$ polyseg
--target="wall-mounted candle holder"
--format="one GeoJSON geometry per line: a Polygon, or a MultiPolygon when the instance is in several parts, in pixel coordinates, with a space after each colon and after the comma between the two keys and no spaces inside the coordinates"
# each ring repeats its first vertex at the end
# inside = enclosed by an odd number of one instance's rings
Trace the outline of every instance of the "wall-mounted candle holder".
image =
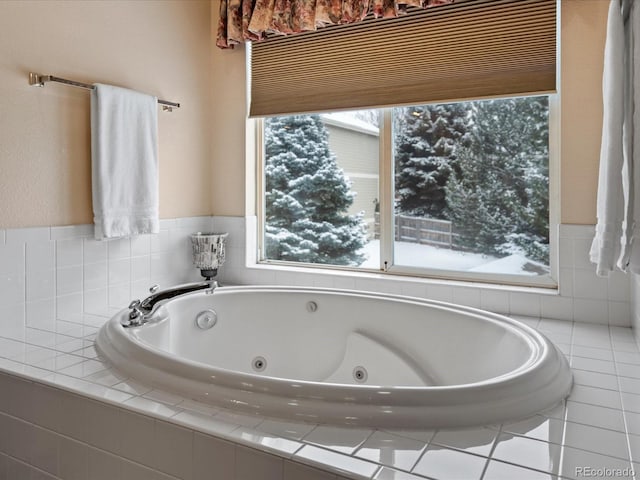
{"type": "Polygon", "coordinates": [[[225,261],[225,249],[228,233],[206,233],[198,232],[191,235],[193,258],[193,262],[196,267],[200,269],[202,276],[209,280],[216,276],[218,269],[225,261]]]}

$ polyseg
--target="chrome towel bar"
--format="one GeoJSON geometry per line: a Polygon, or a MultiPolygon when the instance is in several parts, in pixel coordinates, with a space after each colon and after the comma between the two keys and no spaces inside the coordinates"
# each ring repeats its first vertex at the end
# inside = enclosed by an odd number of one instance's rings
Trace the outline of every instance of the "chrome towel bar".
{"type": "MultiPolygon", "coordinates": [[[[44,87],[45,83],[50,82],[54,82],[86,89],[93,90],[94,86],[90,84],[79,82],[58,77],[51,75],[47,75],[31,72],[29,74],[29,81],[30,85],[35,86],[44,87]]],[[[162,105],[163,111],[171,111],[175,108],[180,108],[180,103],[177,103],[164,100],[158,99],[158,104],[162,105]]]]}

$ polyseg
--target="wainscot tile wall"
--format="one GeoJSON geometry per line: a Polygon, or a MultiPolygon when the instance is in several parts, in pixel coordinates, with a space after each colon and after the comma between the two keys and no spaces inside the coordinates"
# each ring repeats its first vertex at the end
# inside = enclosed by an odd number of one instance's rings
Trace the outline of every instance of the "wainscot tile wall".
{"type": "Polygon", "coordinates": [[[632,299],[631,304],[632,314],[631,318],[632,326],[635,336],[637,344],[640,346],[640,275],[636,274],[632,274],[631,285],[632,299]]]}
{"type": "Polygon", "coordinates": [[[606,279],[597,278],[587,256],[593,227],[564,225],[560,230],[560,295],[505,288],[383,278],[376,275],[329,273],[246,265],[255,251],[255,217],[200,217],[162,221],[160,234],[111,242],[95,242],[91,226],[0,230],[0,480],[29,479],[153,479],[296,480],[357,479],[402,480],[466,478],[470,480],[560,478],[576,479],[597,474],[640,480],[640,435],[640,355],[630,325],[640,323],[636,306],[640,293],[640,279],[617,273],[606,279]],[[524,320],[550,337],[570,359],[576,384],[568,401],[550,411],[521,422],[460,431],[392,431],[334,428],[321,425],[293,424],[265,418],[248,417],[195,402],[124,377],[98,356],[93,344],[98,328],[116,311],[127,305],[131,299],[144,297],[151,284],[171,285],[201,278],[191,264],[188,234],[206,230],[230,232],[226,262],[221,269],[221,281],[232,283],[287,284],[373,290],[456,302],[512,315],[529,315],[524,320]]]}
{"type": "Polygon", "coordinates": [[[97,242],[93,237],[93,227],[89,225],[2,230],[0,249],[0,316],[5,328],[14,327],[18,329],[25,325],[36,328],[51,328],[56,318],[73,318],[86,313],[103,315],[127,306],[132,299],[146,296],[151,285],[155,283],[166,286],[199,279],[199,272],[191,266],[191,248],[188,235],[193,232],[212,229],[212,217],[197,217],[161,221],[161,229],[158,235],[144,235],[129,239],[97,242]]]}
{"type": "Polygon", "coordinates": [[[132,239],[101,242],[93,240],[93,229],[91,225],[0,230],[0,315],[19,328],[24,324],[36,328],[49,326],[57,318],[85,314],[107,314],[124,307],[133,299],[146,297],[152,284],[164,286],[200,280],[199,272],[191,265],[190,233],[207,230],[229,233],[226,262],[220,270],[220,281],[238,284],[282,284],[369,290],[414,296],[457,303],[501,313],[560,319],[628,327],[638,314],[631,310],[631,287],[638,291],[639,281],[622,272],[614,272],[607,278],[597,277],[588,256],[594,226],[561,225],[559,232],[559,292],[465,284],[379,275],[311,270],[247,264],[255,263],[255,217],[194,217],[161,221],[161,232],[156,235],[144,235],[132,239]]]}

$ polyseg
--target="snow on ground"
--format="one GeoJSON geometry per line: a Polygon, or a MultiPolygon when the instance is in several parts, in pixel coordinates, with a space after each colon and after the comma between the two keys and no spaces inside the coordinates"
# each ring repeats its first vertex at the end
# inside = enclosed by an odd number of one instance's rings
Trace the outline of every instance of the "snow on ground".
{"type": "MultiPolygon", "coordinates": [[[[449,270],[526,275],[539,275],[548,271],[548,267],[532,261],[521,255],[512,255],[502,258],[481,254],[458,251],[426,245],[404,242],[395,242],[395,264],[397,265],[449,270]]],[[[368,257],[360,266],[364,268],[379,268],[379,240],[371,240],[361,251],[368,257]]]]}
{"type": "Polygon", "coordinates": [[[474,267],[468,270],[473,272],[496,273],[511,273],[525,275],[537,275],[549,273],[549,267],[537,262],[531,260],[521,255],[514,254],[506,257],[491,261],[485,264],[474,267]]]}

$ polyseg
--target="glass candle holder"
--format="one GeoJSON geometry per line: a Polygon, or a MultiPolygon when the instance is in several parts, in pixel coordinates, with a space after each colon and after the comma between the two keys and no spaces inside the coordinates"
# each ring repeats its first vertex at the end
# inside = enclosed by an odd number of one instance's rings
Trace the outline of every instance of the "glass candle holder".
{"type": "Polygon", "coordinates": [[[228,233],[209,233],[197,232],[191,235],[193,263],[201,271],[201,275],[207,279],[211,279],[217,275],[217,270],[225,262],[225,246],[228,233]]]}

